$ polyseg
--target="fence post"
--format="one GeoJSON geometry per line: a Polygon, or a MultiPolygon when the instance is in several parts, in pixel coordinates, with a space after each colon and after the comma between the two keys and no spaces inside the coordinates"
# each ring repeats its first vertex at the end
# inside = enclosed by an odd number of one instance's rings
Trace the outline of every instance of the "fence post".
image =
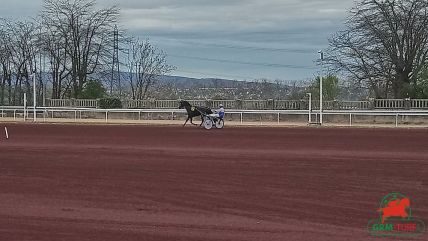
{"type": "Polygon", "coordinates": [[[399,114],[396,114],[396,127],[398,127],[398,122],[399,114]]]}
{"type": "Polygon", "coordinates": [[[405,98],[404,102],[404,106],[405,110],[410,110],[412,106],[411,105],[411,99],[409,98],[405,98]]]}
{"type": "Polygon", "coordinates": [[[274,110],[274,100],[272,99],[268,99],[267,102],[267,107],[266,105],[267,109],[271,110],[274,110]]]}
{"type": "Polygon", "coordinates": [[[23,108],[24,114],[23,113],[24,119],[24,123],[26,120],[26,115],[27,101],[27,97],[25,92],[24,94],[24,110],[23,108]]]}
{"type": "Polygon", "coordinates": [[[234,108],[237,109],[242,109],[242,100],[239,99],[235,99],[234,108]]]}
{"type": "MultiPolygon", "coordinates": [[[[297,109],[300,110],[308,110],[310,105],[309,102],[309,100],[303,99],[301,99],[298,103],[299,105],[297,109]]],[[[290,108],[285,108],[288,109],[290,108]]]]}
{"type": "Polygon", "coordinates": [[[211,99],[206,99],[205,103],[207,103],[205,105],[207,106],[205,107],[212,108],[213,104],[213,103],[211,99]]]}
{"type": "Polygon", "coordinates": [[[370,110],[374,110],[376,107],[375,102],[376,104],[376,100],[373,98],[369,98],[369,108],[370,110]]]}
{"type": "Polygon", "coordinates": [[[152,99],[149,100],[150,104],[150,108],[152,109],[156,109],[157,108],[156,105],[156,100],[152,98],[152,99]]]}
{"type": "Polygon", "coordinates": [[[341,109],[340,106],[340,102],[336,99],[334,99],[333,102],[333,110],[340,110],[341,109]]]}

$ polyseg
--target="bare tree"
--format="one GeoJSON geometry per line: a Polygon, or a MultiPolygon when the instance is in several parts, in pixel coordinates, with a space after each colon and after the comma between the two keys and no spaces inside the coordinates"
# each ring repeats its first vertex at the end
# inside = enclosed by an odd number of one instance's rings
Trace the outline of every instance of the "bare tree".
{"type": "Polygon", "coordinates": [[[8,34],[4,26],[4,20],[2,20],[0,26],[0,76],[1,80],[0,85],[0,105],[4,105],[6,102],[6,86],[8,86],[8,104],[10,104],[10,100],[9,96],[11,95],[11,77],[12,79],[11,72],[11,54],[8,39],[8,34]]]}
{"type": "Polygon", "coordinates": [[[37,35],[35,23],[24,21],[12,22],[12,21],[2,19],[0,25],[0,48],[2,52],[0,59],[2,68],[2,87],[1,92],[3,103],[5,96],[4,90],[7,84],[8,86],[8,99],[9,104],[22,104],[22,94],[25,92],[29,93],[31,89],[32,83],[30,83],[31,74],[36,71],[35,57],[38,51],[37,44],[37,35]]]}
{"type": "MultiPolygon", "coordinates": [[[[116,64],[124,60],[117,56],[118,50],[122,51],[118,43],[130,40],[121,29],[116,30],[119,13],[119,9],[115,6],[103,9],[96,9],[94,0],[44,0],[44,6],[39,18],[33,21],[15,21],[0,19],[0,104],[22,104],[22,93],[31,91],[32,85],[31,77],[32,73],[38,73],[39,81],[37,88],[37,95],[41,100],[43,89],[47,83],[46,79],[51,82],[52,98],[81,97],[82,91],[90,78],[102,78],[112,67],[114,57],[116,64]],[[49,78],[45,78],[42,69],[42,60],[46,60],[43,69],[47,68],[49,72],[49,78]]],[[[134,99],[142,99],[146,98],[150,89],[160,76],[171,71],[174,67],[166,63],[166,54],[156,48],[147,41],[131,41],[131,47],[129,58],[130,82],[134,99]]],[[[114,69],[110,77],[116,72],[121,75],[118,69],[114,69]]]]}
{"type": "Polygon", "coordinates": [[[42,36],[42,41],[40,42],[44,54],[48,59],[49,64],[50,80],[52,84],[52,98],[59,99],[63,97],[67,79],[70,75],[71,72],[67,71],[68,67],[68,60],[69,60],[66,49],[66,41],[65,37],[52,31],[48,29],[44,29],[42,36]]]}
{"type": "Polygon", "coordinates": [[[82,91],[84,84],[88,81],[88,76],[102,69],[103,66],[108,64],[111,58],[111,48],[113,41],[112,31],[118,19],[119,9],[115,6],[108,8],[99,10],[95,10],[95,1],[85,0],[76,0],[72,1],[64,0],[45,0],[44,4],[44,8],[41,15],[43,24],[47,30],[50,42],[46,45],[49,51],[53,72],[55,94],[58,98],[58,91],[64,88],[63,93],[71,93],[72,97],[78,98],[82,91]],[[62,80],[70,80],[63,86],[62,80]]]}
{"type": "Polygon", "coordinates": [[[412,95],[412,91],[418,84],[418,74],[427,63],[428,43],[428,1],[424,0],[363,0],[351,10],[351,14],[346,23],[347,29],[334,35],[330,41],[329,55],[326,60],[331,67],[348,74],[357,80],[367,85],[374,93],[376,98],[384,98],[391,97],[400,98],[412,95]]]}
{"type": "Polygon", "coordinates": [[[148,90],[154,85],[158,78],[158,77],[170,72],[175,69],[175,67],[167,63],[166,54],[152,45],[148,40],[142,41],[138,40],[134,40],[129,42],[128,66],[130,74],[129,80],[130,82],[133,99],[141,100],[147,98],[148,90]]]}

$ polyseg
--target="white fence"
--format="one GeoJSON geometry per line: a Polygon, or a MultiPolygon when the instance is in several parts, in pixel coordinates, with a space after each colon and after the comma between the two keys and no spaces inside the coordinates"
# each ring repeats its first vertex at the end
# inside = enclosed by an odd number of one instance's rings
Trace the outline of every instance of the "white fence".
{"type": "MultiPolygon", "coordinates": [[[[323,101],[324,109],[329,110],[362,110],[385,109],[390,110],[407,109],[405,110],[414,109],[419,110],[424,109],[428,109],[428,99],[372,99],[368,101],[323,101]]],[[[309,104],[307,99],[297,100],[272,100],[188,100],[191,105],[202,106],[215,107],[222,103],[227,109],[259,110],[303,110],[308,108],[309,104]]],[[[122,103],[124,109],[168,109],[177,108],[179,104],[179,100],[123,100],[122,103]]],[[[46,107],[95,108],[99,108],[99,100],[75,99],[45,99],[46,107]]],[[[319,108],[319,101],[313,100],[311,105],[315,108],[319,108]]]]}
{"type": "MultiPolygon", "coordinates": [[[[169,120],[174,120],[178,118],[183,119],[186,114],[185,110],[175,109],[106,109],[84,108],[69,108],[47,107],[38,107],[34,110],[34,108],[30,107],[26,109],[19,107],[0,107],[0,118],[17,121],[34,121],[34,111],[36,116],[38,122],[51,121],[55,121],[55,119],[67,119],[73,122],[84,122],[85,119],[94,119],[108,123],[113,120],[118,120],[112,115],[125,114],[119,118],[122,120],[142,120],[142,115],[146,115],[161,114],[169,120]],[[133,119],[128,116],[133,114],[133,119]]],[[[419,123],[419,126],[428,126],[428,110],[422,110],[418,111],[412,110],[402,110],[398,111],[390,110],[327,110],[323,112],[324,118],[331,116],[337,116],[346,117],[349,122],[345,125],[353,126],[354,122],[357,117],[389,117],[390,123],[398,127],[401,124],[405,124],[405,119],[411,117],[419,117],[425,119],[419,123]]],[[[243,123],[247,121],[258,121],[273,124],[277,121],[277,124],[284,124],[288,122],[290,116],[297,116],[302,117],[306,116],[305,121],[317,122],[320,114],[318,110],[311,111],[307,110],[238,110],[228,109],[226,117],[230,115],[240,116],[238,122],[243,123]],[[262,120],[262,115],[276,116],[276,121],[267,122],[262,120]],[[255,116],[261,119],[254,118],[255,116]]],[[[328,124],[334,124],[331,120],[328,124]]]]}

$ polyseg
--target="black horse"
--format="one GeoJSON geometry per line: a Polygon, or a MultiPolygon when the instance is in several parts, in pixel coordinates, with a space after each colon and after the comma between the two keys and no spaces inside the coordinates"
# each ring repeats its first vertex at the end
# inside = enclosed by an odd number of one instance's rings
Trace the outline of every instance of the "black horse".
{"type": "Polygon", "coordinates": [[[201,116],[201,122],[200,127],[203,123],[203,118],[202,114],[206,115],[211,114],[213,114],[212,110],[210,108],[206,107],[192,106],[189,102],[185,101],[180,101],[180,105],[179,108],[182,109],[186,109],[188,116],[183,126],[185,126],[190,119],[191,124],[196,125],[198,125],[193,123],[193,117],[200,116],[201,116]]]}

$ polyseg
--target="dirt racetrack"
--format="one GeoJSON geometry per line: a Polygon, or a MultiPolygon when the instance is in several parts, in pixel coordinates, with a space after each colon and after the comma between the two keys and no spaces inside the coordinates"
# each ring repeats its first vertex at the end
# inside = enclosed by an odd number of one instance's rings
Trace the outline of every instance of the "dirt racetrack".
{"type": "MultiPolygon", "coordinates": [[[[428,223],[428,129],[361,129],[309,128],[228,128],[208,131],[194,127],[183,128],[174,126],[152,127],[148,126],[92,125],[39,125],[7,124],[11,139],[5,141],[2,123],[0,129],[0,241],[50,240],[103,241],[167,241],[217,241],[350,240],[389,240],[385,238],[370,237],[366,229],[368,221],[379,216],[377,212],[381,199],[390,192],[400,192],[410,197],[413,215],[428,223]]],[[[411,240],[428,240],[427,233],[411,240]]]]}

